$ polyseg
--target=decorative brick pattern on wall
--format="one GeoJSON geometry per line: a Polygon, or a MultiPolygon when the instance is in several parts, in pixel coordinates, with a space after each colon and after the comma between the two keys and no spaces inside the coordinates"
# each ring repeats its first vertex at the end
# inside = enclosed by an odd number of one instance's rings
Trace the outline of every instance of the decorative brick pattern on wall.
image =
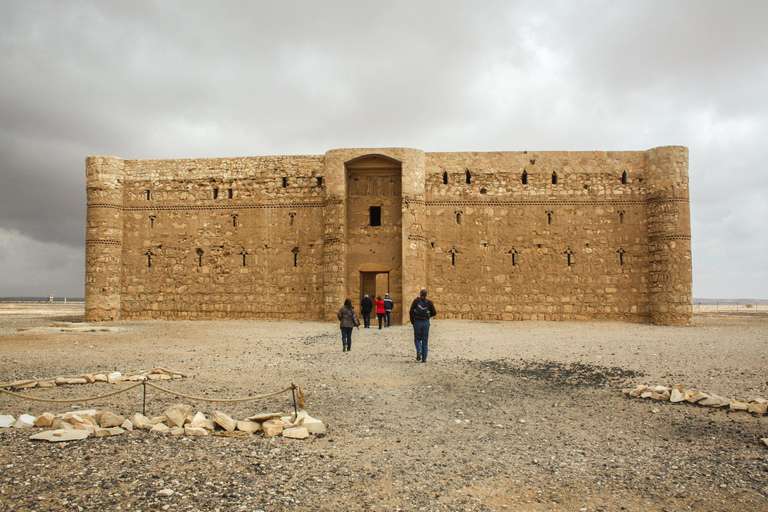
{"type": "Polygon", "coordinates": [[[684,325],[691,323],[691,270],[687,148],[673,146],[635,152],[542,152],[430,153],[401,148],[332,150],[325,155],[169,160],[130,160],[97,156],[86,159],[88,198],[86,261],[86,317],[88,321],[134,318],[251,318],[332,320],[346,297],[359,305],[364,274],[395,299],[395,321],[408,321],[403,312],[422,287],[428,288],[443,317],[485,320],[572,320],[605,319],[684,325]]]}

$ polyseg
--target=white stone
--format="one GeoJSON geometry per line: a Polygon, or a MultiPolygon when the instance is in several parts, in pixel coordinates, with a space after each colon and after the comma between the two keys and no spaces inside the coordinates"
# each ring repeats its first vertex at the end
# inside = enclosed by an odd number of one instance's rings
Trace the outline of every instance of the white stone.
{"type": "Polygon", "coordinates": [[[173,490],[169,489],[163,489],[156,492],[156,495],[161,496],[168,497],[172,496],[175,492],[173,490]]]}
{"type": "Polygon", "coordinates": [[[277,419],[273,420],[270,420],[263,423],[262,427],[265,437],[272,437],[280,434],[283,430],[283,425],[282,420],[277,419]]]}
{"type": "Polygon", "coordinates": [[[97,437],[105,437],[118,435],[122,434],[126,431],[120,427],[114,426],[116,427],[101,428],[97,428],[94,434],[97,437]]]}
{"type": "Polygon", "coordinates": [[[187,423],[184,428],[185,433],[189,436],[207,436],[208,432],[205,428],[199,427],[194,427],[187,423]]]}
{"type": "Polygon", "coordinates": [[[56,430],[49,430],[35,434],[30,437],[30,440],[45,440],[51,442],[64,442],[84,439],[90,436],[90,432],[85,430],[74,430],[58,429],[56,430]]]}
{"type": "Polygon", "coordinates": [[[323,422],[319,420],[314,418],[304,420],[301,426],[305,427],[309,433],[314,434],[325,434],[327,430],[323,422]]]}
{"type": "Polygon", "coordinates": [[[258,431],[262,428],[260,423],[246,420],[244,421],[237,421],[237,429],[244,432],[251,433],[258,431]]]}
{"type": "Polygon", "coordinates": [[[100,374],[96,374],[93,376],[95,381],[102,382],[106,382],[108,381],[108,377],[104,374],[102,373],[98,373],[100,374]]]}
{"type": "Polygon", "coordinates": [[[15,422],[16,421],[13,415],[0,415],[0,428],[8,428],[12,426],[15,422]]]}
{"type": "Polygon", "coordinates": [[[281,413],[264,413],[251,416],[245,419],[250,421],[254,421],[262,423],[271,420],[271,419],[281,417],[281,413]]]}
{"type": "Polygon", "coordinates": [[[205,428],[206,424],[206,417],[202,412],[198,411],[193,417],[189,423],[191,427],[198,428],[205,428]]]}
{"type": "Polygon", "coordinates": [[[292,427],[288,428],[285,428],[282,432],[283,437],[289,438],[300,439],[304,439],[309,437],[309,433],[305,427],[292,427]]]}
{"type": "Polygon", "coordinates": [[[166,425],[163,423],[158,423],[153,426],[150,430],[150,432],[166,434],[170,432],[170,428],[166,425]]]}
{"type": "Polygon", "coordinates": [[[152,424],[150,420],[144,415],[139,413],[135,413],[135,414],[131,416],[130,420],[134,427],[138,429],[144,429],[148,430],[153,428],[154,424],[152,424]]]}
{"type": "Polygon", "coordinates": [[[107,374],[107,379],[109,383],[121,382],[123,379],[121,372],[116,371],[111,373],[107,374]]]}
{"type": "Polygon", "coordinates": [[[46,412],[34,419],[34,425],[38,427],[47,427],[51,426],[55,418],[55,416],[51,413],[46,412]]]}
{"type": "Polygon", "coordinates": [[[177,404],[164,411],[164,415],[166,416],[168,425],[173,426],[183,427],[187,417],[192,408],[191,405],[177,404]]]}
{"type": "Polygon", "coordinates": [[[213,411],[213,420],[225,430],[229,432],[234,431],[237,425],[236,421],[228,415],[219,411],[213,411]]]}
{"type": "Polygon", "coordinates": [[[98,421],[99,426],[104,427],[102,428],[118,427],[123,424],[126,420],[125,418],[115,413],[109,411],[105,411],[101,416],[98,421]]]}
{"type": "Polygon", "coordinates": [[[670,400],[668,400],[672,403],[679,403],[684,401],[686,397],[686,394],[682,391],[674,387],[671,391],[670,400]]]}
{"type": "Polygon", "coordinates": [[[134,430],[133,423],[128,419],[127,419],[119,426],[125,430],[129,431],[133,431],[134,430]]]}
{"type": "Polygon", "coordinates": [[[22,414],[16,421],[13,426],[16,428],[29,428],[34,426],[35,417],[28,414],[22,414]]]}

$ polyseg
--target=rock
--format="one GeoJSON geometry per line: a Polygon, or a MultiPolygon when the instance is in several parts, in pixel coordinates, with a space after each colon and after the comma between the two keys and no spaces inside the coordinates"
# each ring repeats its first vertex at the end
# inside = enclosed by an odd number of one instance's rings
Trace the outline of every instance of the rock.
{"type": "Polygon", "coordinates": [[[91,383],[95,382],[95,378],[94,375],[90,374],[86,374],[81,377],[84,379],[89,383],[91,383]]]}
{"type": "Polygon", "coordinates": [[[15,381],[10,384],[13,389],[23,389],[32,388],[37,386],[37,380],[21,380],[19,381],[15,381]]]}
{"type": "Polygon", "coordinates": [[[253,433],[262,429],[261,424],[257,422],[245,420],[246,421],[237,421],[237,430],[249,433],[253,433]]]}
{"type": "Polygon", "coordinates": [[[686,398],[686,401],[692,403],[697,403],[709,397],[710,396],[705,393],[697,391],[691,391],[693,392],[689,392],[686,398]]]}
{"type": "Polygon", "coordinates": [[[56,385],[63,385],[68,384],[68,379],[64,377],[57,377],[54,382],[55,382],[56,385]]]}
{"type": "Polygon", "coordinates": [[[104,428],[117,427],[123,424],[126,420],[125,418],[115,413],[109,411],[105,411],[101,416],[98,421],[99,426],[104,428]]]}
{"type": "Polygon", "coordinates": [[[133,382],[139,382],[147,380],[147,377],[143,375],[135,375],[128,377],[126,380],[133,382]]]}
{"type": "Polygon", "coordinates": [[[309,433],[314,434],[325,434],[327,431],[326,427],[323,422],[317,419],[313,418],[308,418],[303,421],[301,425],[302,426],[307,429],[309,433]]]}
{"type": "Polygon", "coordinates": [[[56,385],[55,381],[50,379],[46,379],[48,380],[44,380],[38,381],[37,386],[41,388],[48,388],[55,387],[56,385]]]}
{"type": "Polygon", "coordinates": [[[133,431],[134,430],[133,423],[128,419],[127,419],[119,426],[125,430],[129,431],[133,431]]]}
{"type": "Polygon", "coordinates": [[[281,417],[281,413],[266,413],[264,414],[259,414],[251,416],[245,419],[249,421],[253,421],[261,423],[271,420],[271,419],[281,417]]]}
{"type": "Polygon", "coordinates": [[[686,397],[686,396],[685,392],[677,388],[672,388],[671,393],[669,401],[672,403],[679,403],[684,401],[686,397]]]}
{"type": "Polygon", "coordinates": [[[760,441],[764,443],[767,447],[768,445],[768,438],[761,438],[760,441]]]}
{"type": "Polygon", "coordinates": [[[121,382],[123,379],[121,372],[115,372],[109,373],[107,376],[107,380],[110,384],[111,383],[121,382]]]}
{"type": "Polygon", "coordinates": [[[50,427],[53,423],[55,416],[51,413],[46,412],[39,416],[34,420],[33,424],[38,427],[50,427]]]}
{"type": "Polygon", "coordinates": [[[87,431],[92,434],[95,434],[96,431],[99,427],[92,425],[83,423],[79,423],[79,424],[74,425],[74,430],[83,430],[87,431]]]}
{"type": "MultiPolygon", "coordinates": [[[[652,391],[654,391],[660,394],[662,394],[665,392],[671,392],[673,388],[668,387],[659,385],[652,387],[652,391]]],[[[682,391],[682,389],[679,390],[682,391]]]]}
{"type": "Polygon", "coordinates": [[[10,415],[0,415],[0,428],[8,428],[12,426],[15,422],[16,421],[14,417],[10,415]]]}
{"type": "Polygon", "coordinates": [[[655,395],[662,396],[657,393],[656,393],[649,391],[644,391],[639,395],[641,399],[642,398],[651,398],[655,395]]]}
{"type": "Polygon", "coordinates": [[[643,385],[639,385],[641,386],[638,386],[628,394],[631,396],[634,397],[640,396],[640,395],[648,390],[648,386],[643,385]]]}
{"type": "Polygon", "coordinates": [[[168,426],[172,426],[183,427],[187,417],[192,408],[191,405],[177,404],[164,411],[164,414],[167,419],[168,426]]]}
{"type": "Polygon", "coordinates": [[[150,430],[150,432],[166,434],[170,432],[170,428],[166,425],[163,423],[156,423],[150,430]]]}
{"type": "Polygon", "coordinates": [[[45,440],[51,442],[64,442],[84,439],[90,436],[90,432],[85,430],[72,430],[58,429],[56,430],[49,430],[35,434],[30,437],[30,440],[45,440]]]}
{"type": "Polygon", "coordinates": [[[282,420],[276,419],[266,421],[262,424],[262,428],[265,437],[273,437],[282,433],[284,427],[283,426],[282,420]]]}
{"type": "Polygon", "coordinates": [[[94,434],[97,437],[105,437],[118,435],[122,434],[126,431],[117,425],[113,427],[105,428],[97,428],[94,434]]]}
{"type": "Polygon", "coordinates": [[[212,419],[206,419],[205,421],[205,425],[203,428],[210,431],[214,431],[216,427],[216,422],[212,419]]]}
{"type": "Polygon", "coordinates": [[[304,427],[291,427],[289,428],[285,428],[282,432],[283,437],[297,439],[304,439],[309,437],[308,430],[304,427]]]}
{"type": "Polygon", "coordinates": [[[148,430],[153,428],[154,424],[152,424],[150,420],[145,416],[139,413],[135,413],[135,414],[131,416],[130,420],[134,427],[138,429],[144,429],[148,430]]]}
{"type": "Polygon", "coordinates": [[[66,384],[73,384],[71,385],[78,384],[85,384],[89,382],[86,379],[82,378],[68,378],[66,384]]]}
{"type": "Polygon", "coordinates": [[[65,421],[69,421],[73,415],[82,415],[84,414],[93,417],[97,415],[98,411],[91,409],[86,410],[70,411],[63,414],[62,417],[65,421]]]}
{"type": "Polygon", "coordinates": [[[747,403],[742,402],[738,401],[734,401],[729,404],[729,406],[730,410],[734,410],[749,411],[749,404],[747,403]]]}
{"type": "Polygon", "coordinates": [[[174,491],[170,489],[163,489],[156,492],[156,495],[165,497],[169,497],[173,495],[174,491]]]}
{"type": "Polygon", "coordinates": [[[28,414],[23,414],[17,418],[16,422],[13,424],[14,428],[30,428],[34,426],[35,417],[28,414]]]}
{"type": "Polygon", "coordinates": [[[213,420],[225,430],[229,432],[234,431],[237,426],[237,422],[232,418],[224,413],[217,411],[213,411],[213,420]]]}
{"type": "Polygon", "coordinates": [[[108,382],[108,378],[105,374],[101,373],[97,374],[96,374],[93,376],[95,381],[98,382],[108,382]]]}
{"type": "Polygon", "coordinates": [[[768,400],[761,398],[754,398],[750,400],[752,402],[762,404],[768,404],[768,400]]]}
{"type": "Polygon", "coordinates": [[[710,407],[725,407],[730,405],[730,400],[726,398],[714,394],[710,394],[707,398],[702,400],[697,403],[700,405],[710,407]]]}
{"type": "Polygon", "coordinates": [[[160,416],[157,416],[150,419],[150,421],[153,425],[155,424],[162,423],[166,423],[167,419],[168,418],[164,415],[160,416]]]}
{"type": "Polygon", "coordinates": [[[753,403],[749,404],[749,412],[751,413],[763,415],[768,411],[768,404],[764,403],[753,403]]]}
{"type": "Polygon", "coordinates": [[[185,429],[182,427],[178,426],[174,426],[170,428],[170,434],[174,436],[183,436],[185,433],[185,429]]]}
{"type": "Polygon", "coordinates": [[[76,413],[71,415],[67,420],[74,425],[83,424],[94,426],[99,426],[95,419],[91,415],[84,411],[83,413],[79,414],[76,413]]]}
{"type": "Polygon", "coordinates": [[[189,423],[189,425],[195,428],[205,428],[206,424],[206,417],[202,412],[198,411],[193,417],[189,423]]]}
{"type": "Polygon", "coordinates": [[[208,434],[207,429],[200,427],[194,427],[187,423],[184,428],[186,435],[191,436],[207,436],[208,434]]]}

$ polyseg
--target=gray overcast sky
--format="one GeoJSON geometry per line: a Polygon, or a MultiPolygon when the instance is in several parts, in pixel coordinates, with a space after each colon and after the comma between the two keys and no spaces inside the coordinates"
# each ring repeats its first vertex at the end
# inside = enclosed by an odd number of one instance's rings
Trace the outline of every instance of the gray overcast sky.
{"type": "Polygon", "coordinates": [[[127,158],[172,158],[324,153],[333,148],[408,146],[428,151],[561,150],[642,150],[663,145],[689,146],[695,297],[768,298],[768,179],[764,154],[768,133],[768,2],[739,0],[423,1],[212,1],[0,0],[0,296],[84,296],[85,155],[111,155],[127,158]]]}

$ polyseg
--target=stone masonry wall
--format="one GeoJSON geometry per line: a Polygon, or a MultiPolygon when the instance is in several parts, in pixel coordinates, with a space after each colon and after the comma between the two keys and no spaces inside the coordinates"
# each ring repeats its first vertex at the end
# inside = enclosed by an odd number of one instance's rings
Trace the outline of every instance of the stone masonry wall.
{"type": "Polygon", "coordinates": [[[86,162],[88,197],[86,256],[86,317],[88,321],[124,318],[250,318],[333,320],[345,297],[359,304],[362,271],[387,271],[397,319],[407,322],[407,309],[420,288],[427,287],[442,317],[487,320],[562,320],[607,319],[687,325],[691,317],[690,217],[688,203],[688,149],[671,145],[646,151],[616,152],[540,152],[428,153],[406,148],[332,150],[324,155],[165,160],[124,160],[113,157],[88,157],[86,162]],[[371,206],[381,208],[381,226],[368,226],[371,206]]]}

